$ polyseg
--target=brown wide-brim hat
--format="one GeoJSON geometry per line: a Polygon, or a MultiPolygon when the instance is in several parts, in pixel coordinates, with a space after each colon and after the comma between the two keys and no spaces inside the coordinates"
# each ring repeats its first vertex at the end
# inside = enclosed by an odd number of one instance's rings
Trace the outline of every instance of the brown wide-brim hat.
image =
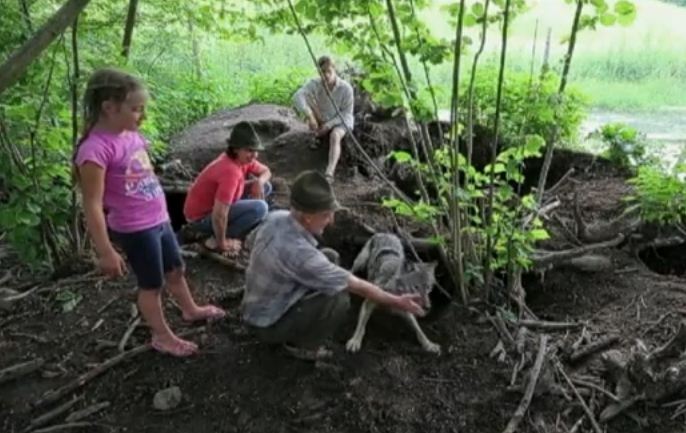
{"type": "Polygon", "coordinates": [[[256,132],[252,124],[246,121],[241,121],[235,125],[227,142],[228,147],[235,149],[248,149],[258,151],[264,150],[264,147],[259,136],[256,132]]]}
{"type": "Polygon", "coordinates": [[[313,170],[309,170],[301,173],[297,176],[291,188],[290,203],[293,208],[302,212],[313,213],[324,211],[336,211],[343,208],[336,199],[333,189],[331,185],[323,174],[313,170]]]}

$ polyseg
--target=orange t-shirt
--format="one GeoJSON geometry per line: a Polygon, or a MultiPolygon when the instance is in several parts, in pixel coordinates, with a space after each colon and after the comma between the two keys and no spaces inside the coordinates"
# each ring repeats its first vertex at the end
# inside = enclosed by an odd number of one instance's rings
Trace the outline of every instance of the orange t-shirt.
{"type": "Polygon", "coordinates": [[[229,205],[233,204],[243,196],[244,187],[246,175],[260,173],[267,168],[257,160],[245,165],[241,165],[223,153],[204,168],[190,187],[184,205],[184,216],[190,222],[198,220],[210,214],[216,201],[229,205]]]}

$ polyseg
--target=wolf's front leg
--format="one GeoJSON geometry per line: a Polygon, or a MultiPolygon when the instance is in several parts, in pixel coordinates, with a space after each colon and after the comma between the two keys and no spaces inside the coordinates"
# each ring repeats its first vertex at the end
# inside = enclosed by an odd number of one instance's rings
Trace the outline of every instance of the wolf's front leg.
{"type": "Polygon", "coordinates": [[[419,341],[423,349],[429,352],[436,354],[440,354],[441,350],[441,346],[429,340],[423,331],[420,327],[417,321],[415,316],[407,312],[403,312],[402,315],[414,330],[419,341]]]}
{"type": "Polygon", "coordinates": [[[365,333],[367,323],[372,313],[376,306],[377,305],[366,298],[361,305],[356,328],[354,334],[348,341],[346,345],[346,349],[351,352],[356,352],[360,349],[365,333]]]}

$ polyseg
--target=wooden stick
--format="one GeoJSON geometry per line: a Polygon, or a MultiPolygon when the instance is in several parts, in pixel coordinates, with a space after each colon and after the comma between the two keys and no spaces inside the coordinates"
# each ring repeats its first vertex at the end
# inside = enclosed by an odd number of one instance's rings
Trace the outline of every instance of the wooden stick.
{"type": "Polygon", "coordinates": [[[102,313],[117,300],[121,298],[120,297],[119,295],[116,295],[109,300],[102,306],[98,309],[97,314],[99,315],[102,313]]]}
{"type": "Polygon", "coordinates": [[[487,313],[486,316],[499,335],[501,340],[506,344],[509,350],[513,349],[515,345],[514,339],[511,334],[501,317],[498,315],[492,316],[487,313]]]}
{"type": "Polygon", "coordinates": [[[16,379],[20,377],[25,376],[38,370],[45,364],[44,358],[36,358],[36,359],[11,366],[4,369],[0,371],[0,384],[16,379]]]}
{"type": "Polygon", "coordinates": [[[572,390],[574,394],[579,401],[595,432],[596,433],[603,433],[603,431],[600,427],[593,413],[583,399],[578,390],[572,382],[568,375],[567,375],[558,359],[554,359],[554,363],[556,368],[562,377],[564,378],[568,385],[572,390]]]}
{"type": "Polygon", "coordinates": [[[615,335],[602,338],[578,350],[574,351],[570,357],[570,362],[574,363],[590,355],[604,350],[620,341],[620,337],[615,335]]]}
{"type": "Polygon", "coordinates": [[[83,399],[83,395],[78,397],[75,397],[71,400],[40,416],[32,420],[29,425],[24,431],[26,432],[30,431],[47,424],[48,423],[66,412],[83,399]]]}
{"type": "Polygon", "coordinates": [[[204,257],[208,258],[216,262],[233,269],[240,271],[245,271],[246,267],[241,264],[236,260],[217,253],[209,250],[203,247],[199,249],[199,254],[204,257]]]}
{"type": "Polygon", "coordinates": [[[130,324],[123,335],[118,345],[119,352],[124,352],[126,344],[130,338],[135,329],[140,325],[141,321],[141,317],[140,316],[133,320],[130,324]]]}
{"type": "Polygon", "coordinates": [[[49,341],[44,337],[28,333],[20,332],[10,332],[8,335],[12,337],[26,338],[39,343],[46,343],[49,341]]]}
{"type": "MultiPolygon", "coordinates": [[[[92,380],[108,370],[124,361],[151,350],[152,349],[149,343],[146,343],[130,350],[119,354],[105,361],[96,367],[83,374],[59,388],[49,391],[33,403],[33,407],[39,407],[56,402],[71,392],[85,385],[92,380]]],[[[204,331],[204,327],[201,327],[178,334],[183,337],[204,331]]]]}
{"type": "Polygon", "coordinates": [[[555,322],[535,320],[530,320],[522,319],[517,322],[519,326],[523,326],[534,329],[542,329],[552,331],[561,331],[581,327],[585,324],[581,323],[567,322],[555,322]]]}
{"type": "Polygon", "coordinates": [[[86,422],[75,422],[73,423],[69,423],[57,425],[52,426],[33,431],[33,433],[52,433],[57,431],[89,427],[102,427],[106,428],[108,427],[100,424],[86,422]]]}
{"type": "Polygon", "coordinates": [[[66,417],[65,421],[69,423],[76,422],[86,418],[102,410],[107,408],[111,405],[109,401],[97,403],[83,409],[73,412],[66,417]]]}
{"type": "Polygon", "coordinates": [[[615,402],[619,402],[621,401],[618,397],[602,387],[593,383],[578,379],[572,379],[572,382],[576,385],[596,390],[605,395],[615,402]]]}
{"type": "Polygon", "coordinates": [[[534,391],[544,363],[548,338],[545,334],[540,337],[539,347],[534,365],[531,370],[530,375],[530,379],[521,401],[513,416],[506,427],[503,433],[514,433],[527,411],[532,399],[534,391]]]}

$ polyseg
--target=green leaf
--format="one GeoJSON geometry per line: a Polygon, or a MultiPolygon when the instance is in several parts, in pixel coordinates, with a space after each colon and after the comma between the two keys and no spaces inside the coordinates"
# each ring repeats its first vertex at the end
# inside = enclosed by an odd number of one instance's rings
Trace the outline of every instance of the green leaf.
{"type": "Polygon", "coordinates": [[[395,151],[391,153],[391,157],[397,161],[399,163],[406,163],[412,161],[413,161],[413,157],[409,152],[403,151],[395,151]]]}
{"type": "Polygon", "coordinates": [[[540,228],[538,229],[534,229],[529,232],[530,235],[532,239],[536,241],[549,239],[550,237],[549,233],[544,229],[540,228]]]}
{"type": "Polygon", "coordinates": [[[617,17],[611,13],[603,13],[600,17],[600,23],[605,26],[610,26],[614,25],[617,21],[617,17]]]}
{"type": "Polygon", "coordinates": [[[482,3],[475,3],[474,5],[473,3],[471,10],[472,10],[472,14],[480,18],[483,16],[484,12],[484,7],[482,3]]]}
{"type": "Polygon", "coordinates": [[[466,27],[470,27],[474,26],[478,23],[477,21],[477,17],[471,14],[465,14],[463,18],[463,26],[466,27]]]}

